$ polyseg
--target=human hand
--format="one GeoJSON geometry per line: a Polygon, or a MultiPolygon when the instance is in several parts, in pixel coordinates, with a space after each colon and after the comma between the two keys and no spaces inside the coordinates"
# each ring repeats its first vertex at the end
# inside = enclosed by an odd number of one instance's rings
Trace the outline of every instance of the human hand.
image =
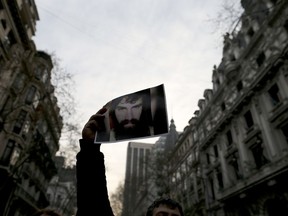
{"type": "Polygon", "coordinates": [[[101,108],[96,114],[92,115],[88,121],[85,125],[82,131],[82,138],[87,141],[92,142],[94,142],[96,131],[105,131],[105,122],[104,124],[105,118],[105,114],[107,110],[107,108],[101,108]]]}

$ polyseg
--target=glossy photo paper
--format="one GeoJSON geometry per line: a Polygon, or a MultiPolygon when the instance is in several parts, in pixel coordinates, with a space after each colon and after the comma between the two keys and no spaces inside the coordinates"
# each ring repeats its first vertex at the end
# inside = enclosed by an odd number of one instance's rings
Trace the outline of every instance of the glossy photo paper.
{"type": "Polygon", "coordinates": [[[105,130],[101,131],[97,131],[95,138],[95,143],[111,143],[120,141],[154,137],[168,133],[168,122],[164,84],[155,87],[146,89],[129,94],[121,96],[112,100],[104,106],[108,110],[103,115],[105,116],[103,124],[105,125],[105,130]]]}

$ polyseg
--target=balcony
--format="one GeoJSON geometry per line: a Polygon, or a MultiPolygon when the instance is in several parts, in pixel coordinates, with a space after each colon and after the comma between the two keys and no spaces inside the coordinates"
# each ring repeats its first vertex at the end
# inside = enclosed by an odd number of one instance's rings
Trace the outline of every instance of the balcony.
{"type": "Polygon", "coordinates": [[[266,188],[273,179],[277,178],[283,174],[288,171],[288,164],[287,160],[283,160],[282,158],[277,161],[268,164],[262,167],[256,172],[251,173],[248,177],[238,181],[237,183],[230,187],[226,188],[219,192],[219,201],[222,201],[236,196],[240,196],[240,194],[245,193],[250,191],[248,190],[261,184],[266,188]]]}
{"type": "Polygon", "coordinates": [[[271,123],[275,128],[280,127],[286,122],[288,121],[288,99],[286,99],[280,102],[270,111],[269,116],[269,120],[271,123]]]}
{"type": "Polygon", "coordinates": [[[261,139],[261,131],[258,127],[257,125],[253,125],[252,127],[248,128],[246,132],[246,136],[244,140],[242,141],[245,143],[250,147],[251,146],[255,143],[256,143],[259,138],[261,139]]]}

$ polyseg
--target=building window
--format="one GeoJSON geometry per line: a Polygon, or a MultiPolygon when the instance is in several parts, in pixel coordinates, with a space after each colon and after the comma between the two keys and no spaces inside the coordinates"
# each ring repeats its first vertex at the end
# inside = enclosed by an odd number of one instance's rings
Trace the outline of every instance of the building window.
{"type": "Polygon", "coordinates": [[[239,92],[243,89],[243,85],[242,81],[239,81],[236,86],[238,92],[239,92]]]}
{"type": "Polygon", "coordinates": [[[229,162],[228,162],[231,167],[233,170],[234,175],[237,180],[241,179],[242,177],[239,166],[238,161],[238,159],[236,155],[234,154],[229,158],[229,162]]]}
{"type": "Polygon", "coordinates": [[[281,126],[281,130],[283,134],[286,139],[287,144],[288,142],[288,123],[282,127],[281,126]]]}
{"type": "Polygon", "coordinates": [[[8,38],[9,43],[8,41],[8,43],[9,45],[7,46],[11,46],[7,48],[9,48],[14,44],[18,43],[17,42],[16,38],[15,38],[13,30],[11,29],[8,34],[7,36],[8,38]]]}
{"type": "Polygon", "coordinates": [[[63,199],[63,197],[62,196],[58,194],[56,200],[56,206],[60,207],[62,203],[63,199]]]}
{"type": "Polygon", "coordinates": [[[279,88],[277,84],[274,84],[268,91],[268,93],[270,97],[272,105],[275,106],[281,102],[281,98],[279,88]]]}
{"type": "Polygon", "coordinates": [[[12,155],[15,144],[15,141],[13,140],[8,140],[8,142],[5,149],[4,150],[1,160],[1,164],[5,166],[8,166],[10,162],[11,155],[12,155]]]}
{"type": "Polygon", "coordinates": [[[264,62],[266,58],[264,53],[262,51],[258,56],[256,60],[258,66],[260,67],[264,62]]]}
{"type": "Polygon", "coordinates": [[[224,102],[221,104],[221,110],[224,111],[226,110],[226,106],[224,102]]]}
{"type": "Polygon", "coordinates": [[[139,159],[138,164],[139,162],[138,169],[139,169],[138,172],[138,178],[140,185],[143,182],[145,174],[144,163],[144,150],[145,149],[141,148],[138,150],[140,151],[139,154],[139,159]]]}
{"type": "Polygon", "coordinates": [[[254,123],[252,115],[250,111],[251,110],[248,111],[244,114],[244,118],[246,123],[247,129],[249,129],[253,127],[254,123]]]}
{"type": "Polygon", "coordinates": [[[13,82],[12,87],[16,92],[19,92],[23,90],[24,86],[25,78],[23,73],[21,71],[16,77],[13,82]]]}
{"type": "Polygon", "coordinates": [[[4,101],[5,102],[1,104],[2,106],[2,108],[0,110],[0,114],[1,116],[5,116],[13,110],[13,101],[10,97],[9,95],[4,101]]]}
{"type": "Polygon", "coordinates": [[[42,68],[41,67],[37,67],[34,72],[35,74],[35,78],[39,80],[41,80],[42,74],[42,68]]]}
{"type": "Polygon", "coordinates": [[[255,144],[252,146],[250,148],[251,151],[254,159],[255,164],[257,169],[259,169],[263,166],[269,162],[269,161],[264,155],[264,150],[262,144],[262,139],[258,137],[255,144]]]}
{"type": "Polygon", "coordinates": [[[220,190],[223,189],[224,185],[223,181],[223,177],[222,173],[219,168],[217,169],[216,170],[216,175],[218,183],[218,186],[220,190]]]}
{"type": "Polygon", "coordinates": [[[226,133],[227,145],[230,146],[233,142],[232,134],[230,130],[229,129],[226,133]]]}
{"type": "Polygon", "coordinates": [[[5,59],[2,53],[0,55],[0,68],[2,72],[3,65],[5,64],[5,59]]]}
{"type": "Polygon", "coordinates": [[[209,153],[206,153],[207,164],[210,164],[210,157],[209,153]]]}
{"type": "Polygon", "coordinates": [[[48,71],[45,66],[37,66],[39,67],[35,68],[34,72],[35,74],[35,78],[39,80],[40,80],[45,83],[48,77],[48,71]]]}
{"type": "Polygon", "coordinates": [[[288,20],[286,20],[284,24],[284,27],[287,32],[288,30],[288,20]]]}
{"type": "Polygon", "coordinates": [[[190,187],[189,188],[191,193],[194,193],[195,191],[194,186],[193,177],[190,177],[191,180],[189,182],[190,187]]]}
{"type": "Polygon", "coordinates": [[[44,68],[43,71],[42,80],[44,84],[47,80],[48,76],[48,72],[47,68],[44,68]]]}
{"type": "Polygon", "coordinates": [[[20,148],[15,145],[13,151],[12,155],[11,153],[10,161],[10,165],[15,166],[20,156],[21,151],[20,148]]]}
{"type": "Polygon", "coordinates": [[[31,124],[31,120],[28,116],[23,124],[22,129],[22,136],[24,140],[26,140],[28,135],[29,135],[30,128],[31,124]]]}
{"type": "Polygon", "coordinates": [[[254,33],[254,31],[252,27],[248,30],[247,34],[251,37],[253,37],[254,33]]]}
{"type": "Polygon", "coordinates": [[[211,194],[210,195],[213,201],[214,199],[215,201],[215,195],[214,182],[212,177],[210,177],[208,181],[209,181],[210,190],[211,194]]]}
{"type": "Polygon", "coordinates": [[[218,149],[217,145],[215,145],[213,146],[214,154],[215,158],[218,158],[218,149]]]}
{"type": "Polygon", "coordinates": [[[40,101],[40,94],[37,90],[34,97],[33,106],[33,108],[36,109],[40,101]]]}
{"type": "Polygon", "coordinates": [[[27,111],[21,110],[19,114],[16,122],[14,126],[13,132],[18,134],[20,133],[23,126],[25,122],[27,114],[27,111]]]}
{"type": "Polygon", "coordinates": [[[51,194],[49,193],[47,193],[47,198],[50,202],[51,200],[51,194]]]}
{"type": "Polygon", "coordinates": [[[35,97],[36,91],[37,90],[35,86],[31,86],[28,90],[25,101],[26,104],[31,105],[33,102],[35,97]]]}
{"type": "Polygon", "coordinates": [[[194,131],[193,136],[193,140],[194,142],[198,141],[198,132],[196,131],[194,131]]]}
{"type": "Polygon", "coordinates": [[[1,24],[4,30],[7,28],[7,23],[5,19],[1,19],[1,24]]]}

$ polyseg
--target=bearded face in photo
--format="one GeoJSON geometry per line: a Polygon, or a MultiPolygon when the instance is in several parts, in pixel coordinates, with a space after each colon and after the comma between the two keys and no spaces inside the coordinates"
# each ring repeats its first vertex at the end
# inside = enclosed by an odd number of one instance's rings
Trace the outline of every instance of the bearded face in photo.
{"type": "Polygon", "coordinates": [[[120,140],[123,139],[140,137],[149,135],[148,131],[149,129],[145,120],[143,113],[145,112],[143,95],[139,95],[135,94],[136,95],[132,95],[126,96],[117,101],[117,104],[115,105],[113,115],[112,113],[113,124],[116,140],[120,140]]]}

